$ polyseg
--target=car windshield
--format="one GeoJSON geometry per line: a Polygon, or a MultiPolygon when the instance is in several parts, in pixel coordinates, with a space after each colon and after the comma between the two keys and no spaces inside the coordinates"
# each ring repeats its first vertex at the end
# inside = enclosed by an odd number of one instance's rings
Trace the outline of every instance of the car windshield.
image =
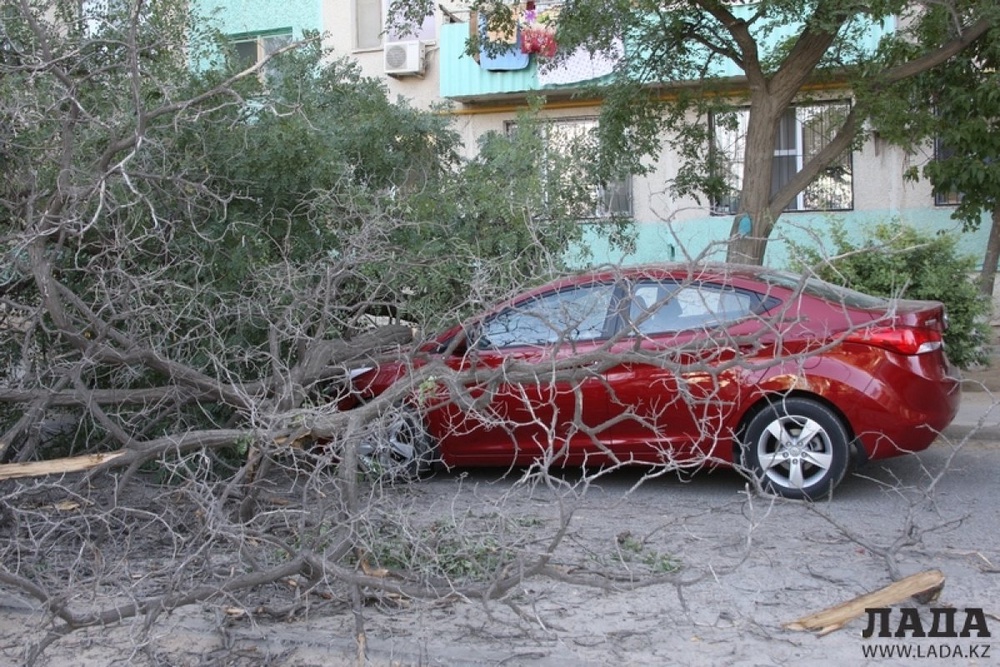
{"type": "Polygon", "coordinates": [[[594,340],[605,335],[608,319],[608,314],[615,288],[614,283],[597,283],[588,285],[579,285],[523,301],[487,319],[482,326],[477,346],[500,348],[523,345],[546,345],[566,341],[594,340]]]}
{"type": "Polygon", "coordinates": [[[867,309],[877,309],[884,308],[887,302],[884,298],[872,296],[852,289],[836,285],[814,278],[804,278],[794,274],[775,272],[765,272],[760,274],[760,278],[768,284],[793,290],[800,290],[805,293],[835,303],[842,304],[848,307],[867,309]]]}

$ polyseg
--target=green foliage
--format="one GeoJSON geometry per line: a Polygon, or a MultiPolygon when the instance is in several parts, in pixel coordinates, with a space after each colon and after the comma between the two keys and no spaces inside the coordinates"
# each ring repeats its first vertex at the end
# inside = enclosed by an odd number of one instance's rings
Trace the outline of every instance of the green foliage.
{"type": "MultiPolygon", "coordinates": [[[[604,160],[634,163],[644,157],[657,157],[661,143],[668,143],[681,157],[680,172],[670,185],[674,195],[711,199],[721,192],[717,157],[712,149],[709,114],[742,108],[751,102],[751,91],[734,88],[731,76],[735,71],[767,81],[783,68],[809,66],[813,80],[821,79],[825,72],[859,72],[873,59],[862,36],[874,25],[900,11],[906,3],[894,1],[861,4],[838,1],[768,0],[743,6],[714,2],[663,3],[649,2],[616,2],[611,5],[601,0],[573,0],[563,5],[558,32],[560,51],[570,53],[576,46],[605,50],[615,38],[625,37],[627,58],[621,64],[614,86],[600,92],[607,93],[602,110],[604,160]],[[827,33],[833,36],[829,45],[818,54],[806,53],[799,39],[808,28],[813,46],[821,44],[827,33]],[[664,86],[671,90],[669,96],[657,95],[664,86]]],[[[780,114],[784,108],[761,111],[761,122],[773,128],[772,119],[763,119],[763,113],[780,114]]],[[[758,112],[751,106],[751,123],[757,123],[758,112]]]]}
{"type": "Polygon", "coordinates": [[[374,543],[372,554],[376,564],[381,567],[421,574],[431,578],[445,577],[452,580],[489,581],[506,566],[516,561],[518,553],[512,538],[523,531],[517,523],[507,518],[486,515],[475,527],[468,520],[457,524],[454,519],[440,519],[423,528],[404,531],[398,523],[382,526],[374,543]]]}
{"type": "MultiPolygon", "coordinates": [[[[436,328],[507,295],[513,290],[566,269],[564,257],[571,244],[582,238],[580,218],[592,212],[592,184],[602,179],[595,149],[596,136],[584,136],[557,151],[548,151],[543,136],[545,125],[531,111],[521,115],[511,133],[488,133],[482,137],[476,156],[459,164],[406,199],[406,215],[414,221],[394,234],[398,246],[409,250],[411,263],[375,267],[378,281],[407,291],[407,314],[415,321],[436,328]]],[[[622,225],[602,225],[601,231],[612,234],[622,232],[622,225]]]]}
{"type": "MultiPolygon", "coordinates": [[[[1000,7],[991,6],[994,27],[966,49],[939,66],[869,94],[861,91],[872,110],[872,122],[884,138],[912,150],[937,142],[939,147],[937,158],[926,162],[922,169],[914,168],[907,175],[914,180],[921,175],[930,181],[936,194],[962,193],[962,198],[953,215],[969,230],[979,228],[983,211],[992,211],[1000,202],[1000,162],[995,158],[1000,152],[1000,28],[1000,7]]],[[[912,42],[899,44],[884,55],[889,63],[901,62],[912,56],[916,43],[941,43],[951,31],[955,17],[951,9],[943,5],[932,5],[912,27],[912,42]]]]}
{"type": "Polygon", "coordinates": [[[646,566],[652,572],[658,574],[666,574],[674,572],[680,569],[680,563],[672,556],[652,549],[643,541],[632,535],[628,530],[616,536],[617,554],[617,560],[623,564],[629,564],[640,563],[646,566]]]}
{"type": "Polygon", "coordinates": [[[482,138],[479,153],[470,160],[460,159],[460,141],[446,114],[415,109],[402,101],[390,101],[384,83],[363,76],[353,60],[338,59],[314,42],[276,58],[268,67],[267,85],[253,89],[253,106],[222,110],[223,121],[194,126],[181,137],[182,154],[196,156],[213,185],[237,189],[224,210],[209,209],[202,227],[174,240],[196,254],[210,253],[211,280],[230,290],[244,289],[260,270],[282,260],[298,263],[338,261],[353,252],[362,229],[376,227],[387,256],[359,267],[367,279],[344,291],[346,300],[367,304],[357,314],[399,317],[430,328],[437,328],[519,286],[563,269],[563,254],[582,234],[577,212],[591,200],[589,184],[601,177],[592,145],[581,145],[568,155],[546,153],[532,114],[523,115],[511,136],[493,133],[482,138]],[[207,250],[201,240],[206,234],[219,241],[207,250]]]}
{"type": "MultiPolygon", "coordinates": [[[[259,74],[246,74],[223,36],[205,28],[207,21],[190,13],[192,5],[179,0],[145,4],[141,18],[128,13],[135,3],[116,3],[95,22],[80,16],[80,4],[60,1],[54,15],[39,3],[6,7],[0,41],[0,202],[0,288],[7,304],[0,317],[32,324],[22,334],[0,339],[0,363],[24,366],[15,382],[45,386],[56,360],[77,357],[80,347],[66,336],[106,343],[110,330],[134,352],[125,362],[87,365],[79,381],[89,389],[143,389],[171,383],[170,360],[204,377],[255,383],[295,364],[307,339],[341,337],[370,326],[373,317],[402,319],[426,329],[437,329],[521,286],[562,270],[565,251],[583,235],[577,214],[594,196],[588,185],[602,176],[588,136],[566,154],[548,154],[529,113],[511,135],[488,135],[475,159],[465,160],[449,115],[391,100],[383,82],[363,76],[357,65],[322,48],[314,35],[268,62],[259,74]],[[54,321],[34,280],[28,248],[48,263],[75,303],[72,315],[54,321]],[[154,363],[137,359],[148,352],[158,355],[154,363]]],[[[147,435],[196,426],[227,424],[244,417],[231,405],[182,407],[159,416],[147,435]]]]}
{"type": "Polygon", "coordinates": [[[870,228],[859,242],[852,241],[842,224],[832,226],[829,233],[832,244],[828,258],[812,247],[793,245],[794,269],[809,268],[824,280],[878,296],[942,301],[950,320],[950,325],[945,334],[946,349],[949,359],[962,369],[989,362],[989,303],[980,295],[972,277],[977,264],[975,257],[959,255],[956,246],[957,238],[951,234],[929,235],[899,223],[886,223],[870,228]]]}

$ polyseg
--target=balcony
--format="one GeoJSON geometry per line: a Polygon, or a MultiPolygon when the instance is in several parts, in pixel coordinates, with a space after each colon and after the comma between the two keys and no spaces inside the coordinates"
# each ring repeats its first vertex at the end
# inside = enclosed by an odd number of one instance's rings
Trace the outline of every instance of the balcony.
{"type": "MultiPolygon", "coordinates": [[[[465,53],[470,27],[467,22],[441,25],[439,37],[440,97],[464,103],[510,101],[519,100],[532,93],[541,93],[551,97],[567,96],[591,84],[598,83],[608,76],[601,62],[592,62],[590,71],[580,67],[581,63],[569,64],[574,70],[570,72],[564,69],[539,71],[537,56],[532,54],[521,68],[499,71],[482,66],[465,53]]],[[[895,29],[894,21],[883,23],[872,23],[856,31],[863,36],[853,42],[867,51],[873,51],[882,37],[895,29]]],[[[788,25],[772,31],[764,42],[762,51],[769,52],[796,35],[800,26],[788,25]]],[[[713,73],[717,76],[738,76],[742,73],[728,61],[725,66],[713,73]]],[[[748,14],[754,9],[750,4],[734,8],[748,14]]]]}
{"type": "Polygon", "coordinates": [[[564,83],[547,83],[546,79],[566,80],[567,76],[560,76],[559,72],[540,73],[536,56],[524,56],[526,63],[523,68],[510,70],[492,70],[482,66],[465,53],[466,43],[469,37],[469,23],[442,24],[439,36],[440,90],[440,97],[461,102],[497,101],[507,99],[523,99],[528,93],[539,92],[550,94],[568,94],[579,89],[584,85],[599,81],[601,76],[591,76],[564,83]]]}

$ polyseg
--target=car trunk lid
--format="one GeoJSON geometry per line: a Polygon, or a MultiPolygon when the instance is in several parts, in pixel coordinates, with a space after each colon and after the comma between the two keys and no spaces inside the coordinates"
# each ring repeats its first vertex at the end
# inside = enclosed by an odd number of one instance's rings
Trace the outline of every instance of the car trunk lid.
{"type": "Polygon", "coordinates": [[[886,300],[884,308],[869,308],[856,310],[860,317],[852,318],[855,325],[846,334],[846,341],[876,346],[905,355],[920,355],[944,349],[944,336],[948,323],[944,305],[935,301],[901,300],[886,300]]]}

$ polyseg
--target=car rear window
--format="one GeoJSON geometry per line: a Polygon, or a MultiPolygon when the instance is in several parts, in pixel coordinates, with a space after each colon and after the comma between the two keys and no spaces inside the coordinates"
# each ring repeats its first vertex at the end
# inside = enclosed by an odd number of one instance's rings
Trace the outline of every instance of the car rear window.
{"type": "Polygon", "coordinates": [[[870,295],[845,287],[840,286],[815,278],[804,278],[795,274],[775,272],[766,272],[759,275],[766,284],[798,291],[835,303],[842,304],[848,307],[866,309],[876,309],[885,308],[887,300],[883,298],[870,295]]]}

